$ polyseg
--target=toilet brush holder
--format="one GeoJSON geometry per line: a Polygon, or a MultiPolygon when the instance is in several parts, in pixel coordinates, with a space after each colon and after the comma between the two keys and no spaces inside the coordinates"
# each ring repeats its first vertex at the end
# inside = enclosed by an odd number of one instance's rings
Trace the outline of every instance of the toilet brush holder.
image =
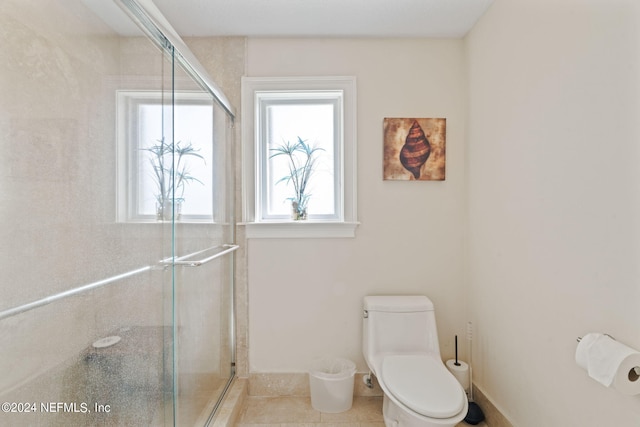
{"type": "Polygon", "coordinates": [[[464,418],[464,422],[471,425],[476,425],[485,420],[484,414],[478,404],[473,401],[473,392],[472,369],[472,326],[471,322],[468,322],[467,327],[467,337],[469,344],[469,388],[470,392],[469,397],[468,411],[466,417],[464,418]]]}

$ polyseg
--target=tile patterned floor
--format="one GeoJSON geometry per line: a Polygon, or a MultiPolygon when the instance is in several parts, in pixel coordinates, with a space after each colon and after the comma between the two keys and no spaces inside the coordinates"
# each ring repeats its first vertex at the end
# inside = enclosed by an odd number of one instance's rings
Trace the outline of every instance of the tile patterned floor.
{"type": "Polygon", "coordinates": [[[317,426],[326,427],[334,426],[345,427],[385,427],[382,418],[382,399],[378,397],[355,397],[353,407],[348,411],[337,414],[322,413],[312,408],[310,397],[263,397],[247,396],[236,427],[291,427],[296,426],[313,427],[317,426]]]}
{"type": "MultiPolygon", "coordinates": [[[[236,427],[375,427],[384,427],[382,412],[382,397],[354,397],[352,408],[348,411],[337,414],[330,414],[317,411],[313,408],[309,397],[266,397],[246,396],[236,427]]],[[[467,427],[466,423],[460,423],[458,427],[467,427]]],[[[484,422],[477,427],[488,427],[484,422]]]]}

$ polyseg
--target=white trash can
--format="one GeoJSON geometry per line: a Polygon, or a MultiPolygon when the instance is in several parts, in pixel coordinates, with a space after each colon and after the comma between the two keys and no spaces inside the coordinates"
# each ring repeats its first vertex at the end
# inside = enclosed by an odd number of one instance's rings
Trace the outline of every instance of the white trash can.
{"type": "Polygon", "coordinates": [[[320,412],[331,413],[337,413],[349,410],[352,406],[354,385],[354,377],[356,370],[355,363],[347,359],[335,358],[316,359],[309,371],[309,377],[312,407],[320,412]]]}

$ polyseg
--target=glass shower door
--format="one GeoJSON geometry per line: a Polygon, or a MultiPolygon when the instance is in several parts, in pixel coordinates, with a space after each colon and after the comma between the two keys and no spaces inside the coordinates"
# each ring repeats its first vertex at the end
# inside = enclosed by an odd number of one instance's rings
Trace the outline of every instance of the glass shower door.
{"type": "MultiPolygon", "coordinates": [[[[114,2],[99,0],[36,2],[6,0],[0,1],[0,33],[4,47],[0,52],[0,178],[3,200],[0,206],[0,268],[4,274],[0,286],[0,401],[11,404],[0,412],[0,424],[19,427],[35,425],[58,426],[128,425],[143,426],[205,425],[233,376],[233,190],[233,171],[230,150],[232,120],[226,108],[222,108],[167,39],[138,28],[114,2]],[[116,9],[103,13],[109,4],[116,9]]],[[[134,0],[121,0],[135,7],[134,0]]]]}
{"type": "Polygon", "coordinates": [[[231,148],[233,121],[233,110],[225,96],[151,2],[131,0],[115,0],[122,3],[145,32],[172,60],[172,77],[171,134],[171,205],[171,266],[172,276],[171,301],[173,352],[172,356],[173,416],[175,425],[204,425],[210,422],[234,376],[234,357],[233,293],[235,240],[234,231],[234,167],[231,148]]]}
{"type": "MultiPolygon", "coordinates": [[[[176,193],[177,200],[183,205],[181,218],[174,222],[174,249],[176,256],[174,268],[175,407],[176,425],[205,425],[218,405],[234,374],[233,335],[233,253],[235,246],[233,215],[233,180],[230,144],[231,140],[232,120],[224,109],[180,67],[176,67],[174,79],[174,134],[181,147],[189,146],[194,150],[184,171],[192,178],[182,191],[176,193]]],[[[178,180],[182,171],[175,174],[178,180]]]]}
{"type": "Polygon", "coordinates": [[[0,5],[0,32],[5,46],[0,55],[0,181],[4,202],[0,207],[1,256],[0,307],[0,401],[13,403],[0,414],[0,426],[174,425],[174,378],[173,219],[158,218],[154,182],[143,170],[151,163],[146,149],[161,140],[170,141],[173,135],[173,57],[132,26],[124,36],[78,1],[32,2],[5,0],[0,5]]]}

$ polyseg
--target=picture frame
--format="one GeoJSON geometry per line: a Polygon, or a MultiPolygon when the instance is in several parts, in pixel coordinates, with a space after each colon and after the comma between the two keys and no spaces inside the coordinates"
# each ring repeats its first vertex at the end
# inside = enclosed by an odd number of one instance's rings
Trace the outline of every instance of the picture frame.
{"type": "Polygon", "coordinates": [[[383,180],[420,181],[444,181],[446,168],[446,118],[384,118],[383,131],[384,156],[383,161],[383,180]]]}

